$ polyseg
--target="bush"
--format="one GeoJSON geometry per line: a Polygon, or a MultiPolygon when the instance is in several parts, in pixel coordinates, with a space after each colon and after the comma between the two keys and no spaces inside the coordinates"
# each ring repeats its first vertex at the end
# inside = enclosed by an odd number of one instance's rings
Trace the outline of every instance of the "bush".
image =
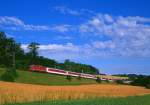
{"type": "Polygon", "coordinates": [[[148,89],[150,89],[150,77],[146,85],[147,90],[148,89]]]}
{"type": "Polygon", "coordinates": [[[12,74],[8,71],[7,71],[1,76],[1,80],[9,82],[14,82],[15,78],[13,75],[14,74],[12,74]]]}
{"type": "Polygon", "coordinates": [[[147,84],[146,87],[148,89],[150,89],[150,84],[147,84]]]}
{"type": "Polygon", "coordinates": [[[66,79],[70,81],[72,80],[72,77],[69,75],[67,75],[66,79]]]}
{"type": "Polygon", "coordinates": [[[16,77],[18,77],[18,75],[16,71],[16,69],[9,69],[5,71],[4,74],[1,75],[1,80],[10,82],[14,82],[16,77]]]}
{"type": "Polygon", "coordinates": [[[111,83],[110,82],[108,79],[104,81],[107,83],[111,83]]]}
{"type": "Polygon", "coordinates": [[[116,80],[116,83],[119,84],[123,84],[123,80],[116,80]]]}
{"type": "Polygon", "coordinates": [[[80,80],[81,80],[81,76],[78,76],[77,79],[80,80]]]}
{"type": "Polygon", "coordinates": [[[18,73],[17,75],[16,69],[13,68],[9,70],[10,72],[15,78],[18,77],[18,73]]]}
{"type": "Polygon", "coordinates": [[[101,83],[101,80],[98,76],[96,80],[97,83],[101,83]]]}

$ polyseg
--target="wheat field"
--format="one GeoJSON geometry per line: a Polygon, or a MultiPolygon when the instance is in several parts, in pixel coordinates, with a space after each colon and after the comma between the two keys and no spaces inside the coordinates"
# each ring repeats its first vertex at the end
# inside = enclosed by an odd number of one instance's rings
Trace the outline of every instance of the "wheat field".
{"type": "Polygon", "coordinates": [[[28,102],[39,101],[58,100],[64,100],[64,99],[68,100],[77,99],[81,99],[85,98],[86,99],[90,98],[103,97],[116,97],[121,96],[119,97],[132,96],[139,95],[150,94],[150,90],[146,89],[143,87],[132,86],[124,85],[103,84],[89,85],[71,86],[50,86],[34,85],[28,84],[14,83],[4,82],[0,82],[0,104],[11,103],[19,103],[28,102]]]}

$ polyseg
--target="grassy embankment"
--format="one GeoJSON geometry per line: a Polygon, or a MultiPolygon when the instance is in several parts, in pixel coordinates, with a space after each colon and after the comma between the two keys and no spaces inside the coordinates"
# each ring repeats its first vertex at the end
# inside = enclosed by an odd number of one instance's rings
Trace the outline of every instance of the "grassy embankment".
{"type": "MultiPolygon", "coordinates": [[[[75,85],[90,84],[95,84],[96,82],[96,81],[91,79],[87,79],[81,78],[81,80],[77,79],[79,78],[73,77],[72,78],[71,82],[70,80],[69,82],[66,78],[66,76],[62,76],[53,74],[49,74],[36,72],[25,71],[17,70],[17,72],[19,76],[20,77],[16,78],[15,82],[20,83],[36,84],[45,85],[75,85]]],[[[1,76],[5,69],[4,68],[0,68],[0,76],[1,76]]]]}

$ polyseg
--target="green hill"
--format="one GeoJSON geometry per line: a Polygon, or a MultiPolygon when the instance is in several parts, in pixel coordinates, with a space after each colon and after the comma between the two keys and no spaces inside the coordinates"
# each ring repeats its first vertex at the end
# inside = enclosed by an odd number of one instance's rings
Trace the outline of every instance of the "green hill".
{"type": "MultiPolygon", "coordinates": [[[[36,84],[47,85],[74,85],[89,84],[95,84],[96,82],[96,81],[91,79],[87,79],[81,78],[81,80],[80,80],[76,77],[72,77],[71,81],[68,81],[66,78],[66,76],[62,76],[53,74],[42,73],[38,72],[33,72],[27,71],[17,70],[17,72],[18,74],[20,76],[15,79],[15,82],[22,83],[36,84]]],[[[4,73],[5,69],[4,68],[0,68],[0,76],[4,73]]]]}

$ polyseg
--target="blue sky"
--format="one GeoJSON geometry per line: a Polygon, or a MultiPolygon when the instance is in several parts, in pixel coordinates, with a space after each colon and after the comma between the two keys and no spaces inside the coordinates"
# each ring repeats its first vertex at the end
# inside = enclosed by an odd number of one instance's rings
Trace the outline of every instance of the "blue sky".
{"type": "Polygon", "coordinates": [[[150,6],[149,8],[150,0],[93,0],[89,1],[85,0],[0,0],[0,30],[5,31],[8,37],[12,37],[18,42],[22,44],[22,48],[27,50],[26,46],[31,42],[37,42],[41,44],[39,50],[39,54],[56,60],[61,62],[65,59],[70,59],[77,62],[83,63],[90,64],[100,69],[101,72],[109,74],[128,73],[146,74],[150,74],[150,21],[150,6]]]}

